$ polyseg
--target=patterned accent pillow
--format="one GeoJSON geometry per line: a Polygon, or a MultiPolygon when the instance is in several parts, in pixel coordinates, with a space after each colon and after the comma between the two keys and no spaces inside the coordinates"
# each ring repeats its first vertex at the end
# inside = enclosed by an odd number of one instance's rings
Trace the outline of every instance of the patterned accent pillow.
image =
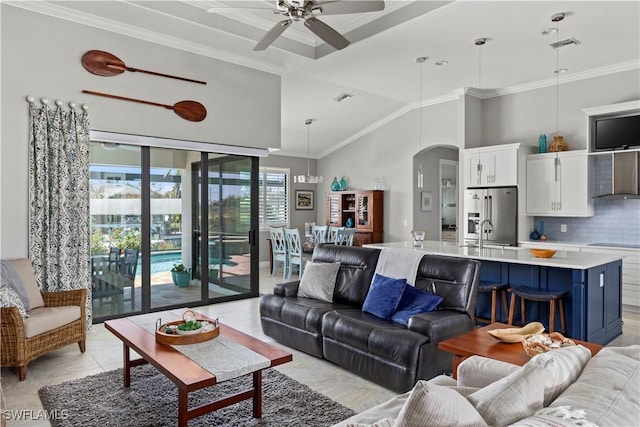
{"type": "Polygon", "coordinates": [[[0,307],[17,307],[22,317],[25,318],[29,316],[26,311],[23,303],[20,297],[13,288],[8,285],[2,284],[0,287],[0,307]]]}
{"type": "Polygon", "coordinates": [[[419,381],[414,387],[406,402],[398,415],[395,427],[434,426],[444,427],[448,426],[455,427],[471,426],[476,427],[487,425],[479,413],[463,395],[451,388],[434,385],[424,381],[419,381]]]}
{"type": "Polygon", "coordinates": [[[508,427],[597,427],[599,426],[586,419],[586,411],[580,409],[576,409],[569,406],[554,407],[544,408],[538,411],[533,415],[527,418],[520,420],[508,427]]]}
{"type": "Polygon", "coordinates": [[[390,417],[385,418],[377,421],[371,424],[354,423],[348,424],[347,423],[346,427],[395,427],[395,419],[390,417]]]}
{"type": "Polygon", "coordinates": [[[553,359],[532,359],[521,368],[504,378],[487,386],[466,397],[488,424],[494,426],[505,426],[532,415],[543,406],[545,386],[546,379],[551,375],[555,375],[556,364],[553,359]]]}

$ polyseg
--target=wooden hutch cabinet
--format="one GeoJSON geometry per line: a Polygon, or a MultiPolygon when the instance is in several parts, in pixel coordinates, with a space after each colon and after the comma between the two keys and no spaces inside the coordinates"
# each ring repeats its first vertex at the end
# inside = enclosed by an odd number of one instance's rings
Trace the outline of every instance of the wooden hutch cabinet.
{"type": "Polygon", "coordinates": [[[356,191],[328,192],[326,198],[326,219],[327,225],[337,227],[351,227],[356,229],[356,233],[354,239],[354,245],[359,246],[372,243],[381,243],[383,240],[383,191],[379,190],[363,190],[356,191]]]}

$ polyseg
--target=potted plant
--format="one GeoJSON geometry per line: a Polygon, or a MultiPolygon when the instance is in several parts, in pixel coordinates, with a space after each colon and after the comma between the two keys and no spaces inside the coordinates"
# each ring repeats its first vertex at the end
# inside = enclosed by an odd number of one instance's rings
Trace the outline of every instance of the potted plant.
{"type": "Polygon", "coordinates": [[[183,263],[175,264],[174,265],[171,270],[172,274],[173,284],[181,287],[185,287],[189,286],[190,281],[191,277],[191,269],[186,267],[183,263]]]}

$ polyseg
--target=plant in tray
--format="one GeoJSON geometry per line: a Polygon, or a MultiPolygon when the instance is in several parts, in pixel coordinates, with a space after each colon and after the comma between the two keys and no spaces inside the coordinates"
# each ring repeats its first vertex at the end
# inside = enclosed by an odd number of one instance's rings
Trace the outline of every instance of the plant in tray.
{"type": "Polygon", "coordinates": [[[199,329],[202,328],[202,323],[197,321],[188,321],[188,322],[178,325],[178,330],[183,331],[194,331],[199,329]]]}

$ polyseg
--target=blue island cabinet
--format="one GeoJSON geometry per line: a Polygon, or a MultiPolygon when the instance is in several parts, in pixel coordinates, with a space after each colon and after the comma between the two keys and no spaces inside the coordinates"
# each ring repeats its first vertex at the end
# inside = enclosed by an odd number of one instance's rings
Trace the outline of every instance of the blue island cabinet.
{"type": "MultiPolygon", "coordinates": [[[[479,259],[481,263],[480,281],[495,283],[508,283],[512,286],[526,286],[541,290],[568,291],[564,303],[567,330],[566,335],[572,338],[604,345],[622,333],[621,309],[622,305],[621,291],[622,287],[621,261],[615,261],[585,269],[576,269],[483,260],[479,259]]],[[[541,321],[548,329],[549,315],[549,304],[532,301],[526,301],[526,322],[541,321]]],[[[489,317],[491,307],[490,294],[481,292],[478,296],[477,312],[480,317],[489,317]]],[[[515,325],[520,325],[520,300],[518,299],[514,321],[515,325]]],[[[560,318],[557,312],[555,331],[560,331],[560,318]]],[[[499,307],[499,319],[505,323],[504,311],[499,307]]]]}

